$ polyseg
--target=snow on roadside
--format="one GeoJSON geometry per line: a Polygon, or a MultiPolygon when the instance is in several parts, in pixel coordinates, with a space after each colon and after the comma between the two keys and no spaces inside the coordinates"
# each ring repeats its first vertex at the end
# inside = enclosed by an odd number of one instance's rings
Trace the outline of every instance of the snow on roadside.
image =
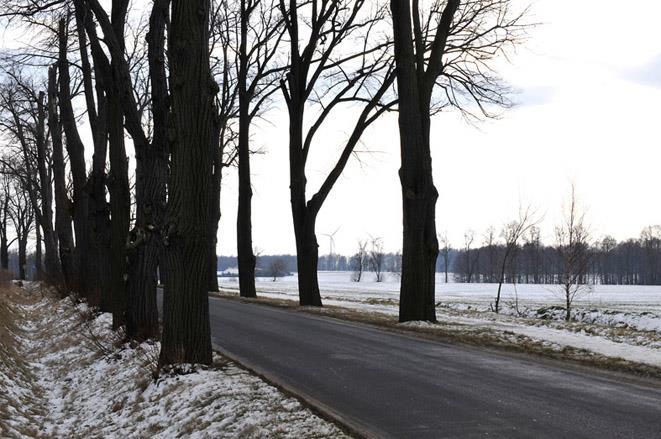
{"type": "MultiPolygon", "coordinates": [[[[23,416],[10,416],[6,419],[0,418],[0,424],[6,423],[9,437],[43,436],[52,437],[105,437],[114,438],[137,437],[245,438],[270,437],[295,438],[334,438],[345,436],[336,426],[316,416],[295,399],[287,396],[255,376],[215,355],[213,367],[188,366],[177,373],[163,374],[156,380],[152,376],[159,349],[159,343],[145,343],[135,346],[120,343],[118,334],[110,330],[111,317],[108,313],[94,316],[84,304],[74,305],[69,299],[59,300],[37,297],[34,291],[26,291],[31,297],[31,303],[14,305],[27,317],[21,325],[25,335],[19,337],[19,353],[26,358],[36,382],[17,381],[16,386],[25,387],[42,395],[38,401],[34,401],[34,415],[29,419],[23,416]],[[30,431],[25,422],[40,426],[37,434],[17,433],[30,431]]],[[[0,374],[0,384],[8,379],[0,374]]]]}

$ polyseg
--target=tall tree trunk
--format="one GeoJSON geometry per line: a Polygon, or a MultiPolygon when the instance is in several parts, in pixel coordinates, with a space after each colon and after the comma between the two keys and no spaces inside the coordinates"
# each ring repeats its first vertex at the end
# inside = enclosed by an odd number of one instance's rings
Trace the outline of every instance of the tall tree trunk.
{"type": "Polygon", "coordinates": [[[248,64],[247,43],[249,15],[246,10],[245,0],[241,0],[241,11],[238,84],[239,92],[239,131],[238,154],[238,177],[239,181],[238,190],[237,239],[237,253],[239,276],[240,296],[245,297],[256,297],[255,278],[255,272],[256,258],[253,252],[251,210],[252,191],[250,169],[250,157],[249,142],[250,118],[249,111],[250,99],[247,88],[248,64]]]}
{"type": "Polygon", "coordinates": [[[170,183],[168,193],[166,241],[167,245],[163,329],[160,364],[189,363],[210,364],[212,359],[208,303],[209,219],[211,196],[214,117],[213,99],[218,89],[210,74],[208,45],[209,39],[209,0],[173,0],[169,38],[170,74],[172,105],[170,118],[171,150],[170,183]]]}
{"type": "Polygon", "coordinates": [[[83,80],[83,87],[87,109],[87,113],[92,133],[94,149],[92,161],[92,171],[89,177],[87,187],[89,202],[89,210],[88,215],[90,223],[90,258],[86,268],[89,272],[90,280],[90,295],[97,298],[101,311],[107,312],[111,311],[111,291],[109,287],[111,283],[110,242],[111,237],[110,224],[110,211],[106,195],[106,167],[107,145],[108,140],[106,102],[104,88],[104,82],[109,81],[95,63],[95,82],[92,78],[92,70],[87,49],[87,39],[85,31],[85,20],[91,20],[91,15],[88,9],[84,7],[80,1],[74,2],[83,80]],[[96,100],[93,92],[96,91],[96,100]]]}
{"type": "Polygon", "coordinates": [[[299,289],[299,302],[301,306],[322,306],[321,296],[320,296],[317,273],[318,259],[318,244],[315,232],[316,215],[305,213],[304,218],[299,221],[295,229],[297,252],[298,285],[299,289]]]}
{"type": "Polygon", "coordinates": [[[435,207],[438,194],[433,182],[429,138],[429,120],[430,96],[419,82],[421,73],[416,71],[416,61],[413,50],[413,39],[410,20],[411,14],[409,1],[391,0],[392,11],[399,100],[399,121],[401,152],[401,167],[399,172],[403,201],[403,243],[399,322],[417,320],[436,321],[435,304],[435,269],[438,250],[435,222],[435,207]]]}
{"type": "Polygon", "coordinates": [[[57,105],[57,71],[56,66],[51,66],[48,73],[48,108],[49,116],[48,120],[52,146],[53,176],[55,195],[55,230],[59,246],[59,254],[65,286],[69,289],[74,289],[75,281],[77,277],[75,270],[73,233],[71,223],[70,203],[67,194],[63,148],[61,133],[62,129],[58,118],[57,105]]]}
{"type": "Polygon", "coordinates": [[[289,109],[290,117],[289,141],[290,157],[290,197],[293,222],[297,248],[297,258],[299,302],[303,306],[322,306],[317,276],[318,248],[315,231],[316,214],[310,211],[306,202],[306,192],[305,161],[303,154],[303,129],[304,99],[298,96],[300,90],[292,90],[292,102],[289,109]]]}
{"type": "Polygon", "coordinates": [[[8,240],[7,229],[7,224],[9,217],[9,194],[8,189],[9,188],[5,187],[5,191],[1,206],[0,229],[0,268],[7,270],[9,269],[8,240]]]}
{"type": "MultiPolygon", "coordinates": [[[[120,72],[119,61],[113,57],[111,64],[112,84],[108,84],[105,88],[107,95],[107,110],[110,168],[110,174],[108,180],[108,187],[110,195],[111,231],[110,238],[111,306],[113,317],[113,329],[117,329],[126,324],[126,318],[128,302],[126,280],[127,269],[126,252],[126,244],[129,230],[130,216],[130,192],[128,178],[128,165],[124,137],[124,120],[119,83],[122,79],[120,72]]],[[[113,0],[111,13],[114,32],[123,52],[124,46],[124,27],[128,4],[128,0],[113,0]]]]}
{"type": "Polygon", "coordinates": [[[218,229],[221,216],[220,201],[222,182],[223,158],[223,149],[220,140],[220,134],[219,130],[214,130],[212,139],[212,143],[214,150],[214,167],[212,177],[212,197],[210,207],[211,209],[209,227],[210,225],[209,254],[208,287],[209,291],[219,291],[217,272],[217,259],[218,229]]]}
{"type": "Polygon", "coordinates": [[[74,284],[75,289],[84,297],[88,296],[88,272],[86,263],[89,259],[89,253],[88,194],[86,188],[87,173],[84,152],[84,146],[79,135],[73,110],[70,88],[69,64],[67,58],[68,39],[65,19],[59,21],[59,58],[58,62],[59,72],[59,101],[61,120],[66,137],[66,143],[73,180],[73,218],[76,241],[75,258],[76,268],[74,272],[79,275],[74,284]]]}
{"type": "Polygon", "coordinates": [[[152,106],[154,125],[154,135],[151,144],[136,148],[136,224],[130,235],[128,291],[127,336],[133,339],[141,340],[158,336],[158,313],[156,300],[158,279],[158,271],[163,251],[159,232],[162,226],[166,203],[167,163],[167,125],[169,105],[165,64],[165,29],[169,16],[169,0],[155,0],[150,17],[149,32],[147,36],[148,56],[152,94],[152,106]]]}
{"type": "Polygon", "coordinates": [[[128,234],[130,217],[130,196],[128,180],[128,162],[125,149],[123,119],[121,105],[116,94],[111,94],[108,98],[108,116],[110,163],[110,174],[108,180],[108,185],[110,196],[111,228],[110,240],[111,306],[113,317],[113,328],[117,329],[126,323],[127,295],[125,276],[127,267],[126,262],[126,242],[128,234]]]}
{"type": "Polygon", "coordinates": [[[39,221],[37,228],[38,232],[40,227],[43,232],[43,239],[45,251],[45,270],[46,280],[54,284],[59,285],[62,281],[62,273],[60,263],[58,256],[57,241],[53,227],[53,213],[52,208],[53,198],[51,180],[48,170],[48,161],[46,147],[46,130],[45,130],[47,115],[44,92],[40,92],[38,96],[38,120],[36,144],[37,154],[37,165],[39,177],[40,205],[35,208],[39,221]]]}
{"type": "Polygon", "coordinates": [[[4,233],[0,239],[0,265],[3,270],[9,270],[8,242],[6,236],[4,233]]]}
{"type": "Polygon", "coordinates": [[[35,226],[35,248],[34,267],[34,271],[33,280],[43,280],[44,271],[42,251],[42,236],[41,229],[38,223],[35,226]]]}
{"type": "Polygon", "coordinates": [[[26,280],[27,252],[27,234],[25,230],[18,236],[18,246],[19,244],[18,253],[19,279],[22,280],[26,280]]]}

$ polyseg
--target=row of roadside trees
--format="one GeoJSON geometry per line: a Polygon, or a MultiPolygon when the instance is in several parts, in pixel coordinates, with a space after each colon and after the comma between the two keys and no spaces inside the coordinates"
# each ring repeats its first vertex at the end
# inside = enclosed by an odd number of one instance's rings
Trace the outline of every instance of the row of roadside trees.
{"type": "Polygon", "coordinates": [[[252,244],[250,158],[255,149],[250,132],[254,122],[282,105],[287,114],[291,210],[296,242],[300,305],[322,306],[317,277],[319,261],[316,222],[323,206],[367,129],[387,112],[398,112],[402,166],[399,173],[403,211],[400,320],[435,320],[435,268],[439,247],[435,227],[437,192],[433,180],[430,144],[432,115],[445,108],[454,108],[471,118],[495,116],[497,109],[510,106],[506,88],[492,69],[494,60],[520,42],[525,30],[524,15],[506,0],[449,0],[440,2],[340,0],[155,0],[149,4],[92,0],[2,0],[0,17],[8,33],[29,32],[29,44],[2,52],[2,129],[6,145],[2,158],[3,172],[19,183],[44,245],[44,277],[113,315],[113,328],[125,327],[127,336],[136,340],[161,336],[160,364],[211,362],[207,292],[216,287],[216,242],[223,168],[238,165],[237,247],[241,296],[255,296],[255,257],[252,244]],[[320,135],[338,113],[351,116],[348,135],[318,188],[307,187],[307,165],[310,152],[326,143],[320,135]],[[163,283],[163,315],[161,331],[156,304],[158,279],[163,283]]]}

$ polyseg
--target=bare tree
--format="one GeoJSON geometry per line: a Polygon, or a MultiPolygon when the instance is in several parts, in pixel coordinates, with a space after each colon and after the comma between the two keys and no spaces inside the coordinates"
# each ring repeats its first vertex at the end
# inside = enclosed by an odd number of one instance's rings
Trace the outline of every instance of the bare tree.
{"type": "Polygon", "coordinates": [[[73,220],[75,235],[75,259],[76,267],[74,271],[78,276],[75,283],[76,290],[84,297],[88,297],[89,279],[90,272],[87,268],[89,257],[89,195],[86,189],[87,177],[85,158],[85,148],[78,131],[72,103],[71,82],[68,55],[68,31],[65,19],[60,19],[58,30],[59,49],[58,66],[58,76],[59,88],[58,99],[60,119],[66,138],[66,144],[72,176],[73,186],[73,220]]]}
{"type": "Polygon", "coordinates": [[[218,227],[221,214],[220,201],[224,168],[237,164],[238,152],[236,143],[238,142],[238,130],[235,125],[239,114],[238,103],[238,44],[237,40],[239,15],[238,6],[229,6],[228,2],[222,1],[212,2],[212,10],[210,18],[210,38],[211,68],[212,74],[220,89],[216,99],[217,123],[212,142],[214,146],[212,179],[213,183],[213,190],[211,208],[209,253],[209,291],[218,291],[217,262],[218,227]]]}
{"type": "Polygon", "coordinates": [[[571,307],[576,298],[590,291],[590,286],[586,284],[586,276],[588,268],[590,255],[589,250],[590,235],[589,228],[585,221],[585,214],[578,202],[574,185],[572,185],[568,204],[564,209],[562,222],[556,227],[555,231],[557,250],[560,261],[560,281],[562,294],[564,298],[566,309],[566,321],[571,320],[571,307]]]}
{"type": "Polygon", "coordinates": [[[296,242],[299,283],[299,303],[303,305],[322,306],[317,276],[318,244],[315,227],[319,212],[346,165],[365,130],[381,115],[396,103],[388,95],[394,80],[394,71],[388,50],[389,41],[382,39],[378,27],[384,16],[383,8],[370,9],[364,0],[312,0],[305,2],[278,0],[290,43],[289,52],[290,66],[281,82],[281,87],[289,115],[289,153],[291,209],[296,242]],[[337,160],[316,193],[308,198],[307,189],[306,162],[320,130],[337,112],[352,105],[358,116],[337,160]],[[317,110],[312,117],[305,112],[311,107],[317,110]]]}
{"type": "Polygon", "coordinates": [[[430,145],[430,118],[434,111],[445,106],[455,107],[467,115],[473,114],[470,109],[475,108],[485,116],[492,116],[489,106],[508,106],[505,89],[494,74],[491,62],[511,44],[517,42],[522,15],[511,14],[510,0],[452,0],[433,2],[425,17],[418,0],[391,0],[399,101],[399,122],[402,164],[399,172],[403,199],[403,260],[399,321],[422,320],[435,321],[435,267],[438,250],[436,231],[436,202],[438,195],[433,180],[430,145]],[[434,94],[436,88],[441,92],[434,94]]]}
{"type": "Polygon", "coordinates": [[[10,219],[9,214],[10,190],[10,174],[5,171],[0,172],[0,268],[4,270],[9,270],[9,259],[8,250],[9,246],[8,223],[10,219]]]}
{"type": "Polygon", "coordinates": [[[486,252],[486,265],[485,269],[486,279],[483,281],[490,282],[494,282],[496,278],[495,273],[496,260],[496,256],[498,249],[496,245],[496,234],[494,226],[489,226],[484,234],[483,239],[483,247],[486,252]]]}
{"type": "Polygon", "coordinates": [[[279,88],[279,73],[285,69],[278,63],[277,55],[285,29],[283,18],[278,12],[278,0],[239,0],[238,65],[239,130],[238,141],[238,170],[239,184],[237,226],[237,253],[239,273],[240,293],[242,297],[255,297],[255,269],[256,259],[252,251],[252,229],[251,208],[252,190],[250,172],[250,129],[254,118],[260,115],[263,105],[279,88]]]}
{"type": "MultiPolygon", "coordinates": [[[[10,172],[19,180],[26,191],[35,217],[37,235],[41,238],[43,233],[43,241],[45,245],[45,269],[46,279],[57,286],[61,283],[62,277],[57,247],[57,240],[53,229],[52,186],[48,169],[50,158],[47,141],[46,109],[45,94],[33,79],[25,76],[20,71],[10,70],[5,73],[11,79],[2,85],[0,103],[0,124],[11,142],[6,151],[14,160],[3,160],[3,168],[5,172],[10,172]]],[[[41,243],[38,239],[36,248],[37,264],[41,265],[41,243]]]]}
{"type": "Polygon", "coordinates": [[[401,279],[401,251],[400,253],[399,251],[392,255],[390,268],[389,270],[397,279],[401,279]]]}
{"type": "Polygon", "coordinates": [[[280,277],[284,276],[288,272],[286,271],[287,267],[285,261],[281,258],[276,258],[271,261],[269,267],[269,274],[272,279],[273,282],[275,282],[279,276],[280,277]]]}
{"type": "Polygon", "coordinates": [[[443,232],[439,237],[439,241],[441,245],[440,249],[443,260],[444,266],[444,283],[448,283],[449,262],[450,244],[447,234],[447,232],[443,232]]]}
{"type": "Polygon", "coordinates": [[[55,213],[55,229],[59,246],[59,254],[65,285],[68,290],[73,290],[78,276],[76,271],[75,250],[71,216],[72,208],[71,201],[68,196],[66,177],[62,135],[62,126],[60,122],[58,111],[57,65],[53,65],[48,72],[48,122],[52,147],[52,168],[54,187],[55,213]]]}
{"type": "Polygon", "coordinates": [[[76,33],[79,50],[80,67],[82,78],[82,86],[85,99],[87,117],[91,131],[93,143],[92,167],[87,180],[89,235],[89,262],[85,268],[88,272],[90,294],[99,298],[99,308],[105,312],[112,312],[112,282],[110,206],[107,199],[106,185],[108,181],[106,172],[107,164],[108,140],[108,108],[104,84],[104,73],[97,62],[92,68],[88,51],[88,41],[84,25],[91,17],[78,0],[74,2],[76,33]]]}
{"type": "Polygon", "coordinates": [[[11,195],[9,205],[9,216],[13,224],[18,244],[18,255],[19,279],[26,280],[27,250],[27,246],[29,235],[32,231],[34,227],[34,215],[31,203],[26,189],[19,178],[14,178],[11,184],[11,195]]]}
{"type": "Polygon", "coordinates": [[[379,237],[375,238],[371,238],[371,248],[369,254],[369,262],[372,270],[375,274],[375,278],[376,282],[383,282],[385,275],[384,270],[385,255],[383,247],[383,240],[379,237]]]}
{"type": "Polygon", "coordinates": [[[505,244],[504,251],[500,263],[500,267],[498,279],[498,288],[495,303],[495,312],[498,313],[500,309],[500,305],[502,284],[504,283],[506,269],[508,265],[512,261],[519,246],[520,240],[534,227],[536,227],[540,220],[530,206],[525,208],[519,207],[519,216],[517,220],[508,223],[502,228],[501,235],[505,244]]]}
{"type": "Polygon", "coordinates": [[[367,241],[358,241],[358,249],[356,253],[352,256],[351,261],[351,268],[353,272],[351,278],[352,281],[356,282],[360,282],[368,259],[367,246],[368,245],[367,241]]]}
{"type": "Polygon", "coordinates": [[[95,23],[90,18],[83,21],[89,40],[94,61],[104,80],[104,91],[108,97],[108,115],[110,147],[111,177],[109,182],[111,210],[115,210],[112,235],[113,285],[117,294],[113,294],[115,326],[126,322],[129,337],[142,338],[154,336],[158,328],[156,304],[157,271],[164,251],[161,244],[165,214],[167,167],[166,143],[168,139],[169,107],[165,52],[165,28],[168,21],[169,0],[161,0],[154,2],[150,16],[147,38],[147,54],[151,99],[146,99],[139,90],[147,88],[136,74],[132,56],[126,53],[124,32],[128,5],[127,0],[113,0],[110,17],[98,0],[78,0],[75,6],[79,8],[90,7],[104,35],[103,41],[97,36],[95,23]],[[131,135],[136,153],[136,226],[129,232],[130,195],[128,185],[127,163],[123,141],[123,128],[131,135]],[[151,101],[151,117],[153,124],[153,135],[151,140],[143,122],[144,101],[151,101]],[[128,249],[132,261],[131,268],[128,272],[125,262],[128,249]],[[110,56],[109,60],[100,42],[105,44],[110,56]],[[128,280],[125,284],[119,285],[126,273],[128,280]],[[116,277],[122,271],[122,279],[116,277]]]}
{"type": "Polygon", "coordinates": [[[464,233],[464,257],[461,263],[462,267],[462,282],[471,283],[479,256],[479,249],[473,249],[473,245],[475,238],[475,234],[474,230],[470,229],[464,233]]]}

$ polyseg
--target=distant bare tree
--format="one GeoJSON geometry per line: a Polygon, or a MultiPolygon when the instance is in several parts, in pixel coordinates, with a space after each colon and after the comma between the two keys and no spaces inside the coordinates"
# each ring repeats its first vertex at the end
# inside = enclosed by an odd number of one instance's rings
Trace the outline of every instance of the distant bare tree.
{"type": "Polygon", "coordinates": [[[447,232],[443,232],[439,237],[440,249],[444,264],[444,279],[445,283],[448,283],[449,259],[450,247],[450,243],[447,234],[447,232]]]}
{"type": "Polygon", "coordinates": [[[651,225],[644,228],[640,236],[640,242],[645,258],[645,263],[641,268],[643,280],[642,281],[646,284],[653,285],[658,284],[661,279],[661,265],[661,226],[657,225],[651,225]]]}
{"type": "Polygon", "coordinates": [[[501,232],[501,236],[504,240],[505,246],[500,265],[500,270],[498,280],[498,288],[495,303],[495,312],[498,313],[500,308],[501,291],[505,276],[505,272],[508,265],[514,257],[519,245],[520,240],[534,227],[540,222],[540,220],[530,206],[525,208],[519,207],[519,217],[517,220],[507,223],[503,228],[501,232]]]}
{"type": "Polygon", "coordinates": [[[565,207],[561,224],[557,226],[555,231],[557,250],[560,261],[560,284],[566,307],[566,321],[571,320],[571,307],[576,298],[590,291],[590,286],[586,284],[586,278],[590,255],[589,250],[590,234],[589,229],[585,222],[585,211],[579,206],[576,195],[575,186],[572,185],[568,206],[565,207]]]}
{"type": "Polygon", "coordinates": [[[483,281],[488,282],[494,282],[496,277],[495,274],[496,259],[496,255],[498,250],[496,243],[496,234],[494,226],[489,226],[486,231],[483,238],[483,247],[486,252],[486,265],[485,269],[486,277],[483,281]]]}
{"type": "Polygon", "coordinates": [[[270,262],[269,269],[269,273],[273,280],[271,281],[275,282],[279,276],[280,277],[284,276],[288,272],[286,271],[287,267],[285,261],[281,258],[276,258],[270,262]]]}
{"type": "Polygon", "coordinates": [[[9,257],[8,253],[9,241],[8,230],[9,212],[10,190],[10,175],[3,170],[0,173],[0,269],[8,270],[9,266],[9,257]]]}
{"type": "Polygon", "coordinates": [[[34,227],[34,214],[30,200],[26,189],[19,178],[13,178],[11,184],[11,195],[9,205],[9,215],[14,227],[19,248],[18,249],[19,280],[26,280],[27,246],[29,235],[34,227]]]}
{"type": "MultiPolygon", "coordinates": [[[[47,141],[47,115],[44,91],[38,90],[41,86],[32,78],[25,76],[20,71],[10,70],[5,73],[9,78],[8,82],[0,85],[0,126],[9,141],[6,149],[11,159],[1,159],[4,171],[12,173],[26,191],[35,217],[37,234],[42,237],[45,244],[46,279],[58,286],[61,280],[61,266],[58,258],[57,241],[53,228],[52,189],[51,179],[48,170],[50,163],[50,153],[47,141]]],[[[36,248],[37,264],[41,265],[41,247],[39,239],[36,248]]]]}
{"type": "Polygon", "coordinates": [[[475,234],[474,230],[470,229],[464,233],[464,251],[463,260],[461,264],[462,274],[462,281],[468,283],[472,282],[476,264],[479,257],[479,248],[475,249],[472,248],[475,238],[475,234]]]}
{"type": "Polygon", "coordinates": [[[375,278],[376,282],[382,282],[384,279],[384,273],[383,271],[385,258],[385,254],[383,248],[383,242],[382,238],[376,237],[371,239],[371,249],[369,253],[369,262],[373,271],[375,272],[375,278]]]}
{"type": "Polygon", "coordinates": [[[353,272],[351,280],[355,282],[360,282],[362,277],[363,271],[366,265],[368,256],[367,251],[367,241],[358,241],[358,250],[351,259],[351,268],[353,272]]]}
{"type": "Polygon", "coordinates": [[[389,271],[398,279],[401,279],[401,270],[402,256],[400,251],[399,251],[392,255],[390,267],[389,271]]]}

